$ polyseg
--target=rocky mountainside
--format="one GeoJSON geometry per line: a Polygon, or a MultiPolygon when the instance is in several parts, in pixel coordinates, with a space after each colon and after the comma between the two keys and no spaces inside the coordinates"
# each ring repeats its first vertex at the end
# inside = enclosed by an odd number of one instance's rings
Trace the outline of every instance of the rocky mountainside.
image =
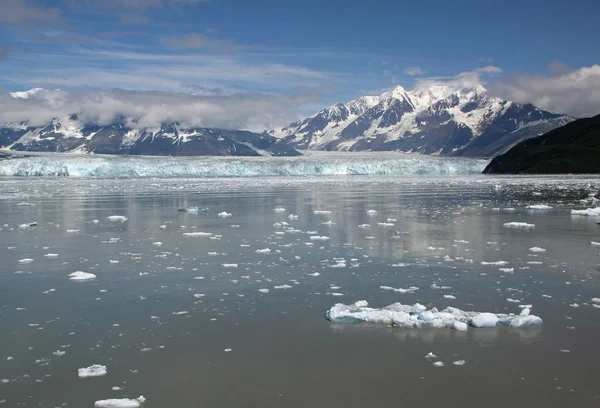
{"type": "Polygon", "coordinates": [[[16,151],[57,152],[76,152],[80,153],[179,156],[211,155],[218,156],[296,156],[301,154],[284,141],[265,134],[259,134],[246,131],[203,128],[181,128],[175,123],[165,123],[157,128],[144,128],[132,129],[118,123],[105,126],[89,125],[81,122],[77,115],[73,114],[66,118],[56,119],[44,126],[30,126],[26,123],[0,125],[0,148],[16,151]]]}
{"type": "Polygon", "coordinates": [[[600,114],[592,118],[580,119],[575,121],[541,136],[524,141],[515,146],[506,153],[496,157],[490,162],[483,173],[494,173],[515,174],[519,173],[542,174],[567,174],[600,173],[600,114]]]}
{"type": "Polygon", "coordinates": [[[472,156],[489,157],[501,154],[520,141],[542,134],[571,122],[574,118],[541,110],[530,104],[519,104],[489,96],[482,86],[468,88],[449,85],[435,85],[428,88],[420,88],[409,92],[400,86],[379,96],[366,96],[345,104],[339,103],[325,109],[310,117],[291,124],[284,128],[272,130],[266,133],[289,143],[299,149],[357,151],[396,151],[453,156],[472,156]]]}

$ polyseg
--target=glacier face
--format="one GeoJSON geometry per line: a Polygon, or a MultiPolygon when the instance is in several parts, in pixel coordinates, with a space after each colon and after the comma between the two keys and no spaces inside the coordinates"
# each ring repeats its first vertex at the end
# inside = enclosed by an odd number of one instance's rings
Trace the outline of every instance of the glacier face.
{"type": "Polygon", "coordinates": [[[143,156],[80,155],[70,154],[40,154],[8,158],[0,160],[0,176],[57,176],[115,178],[158,177],[241,177],[264,176],[314,176],[337,175],[427,175],[477,174],[482,172],[489,160],[450,158],[392,153],[336,153],[314,154],[298,157],[252,157],[244,158],[222,157],[164,157],[158,158],[143,156]]]}
{"type": "Polygon", "coordinates": [[[310,117],[291,124],[284,128],[272,130],[268,133],[285,141],[300,149],[354,151],[396,151],[458,156],[479,156],[490,157],[502,153],[519,141],[542,134],[572,121],[571,117],[541,110],[529,104],[518,104],[489,96],[482,85],[471,88],[440,84],[408,91],[400,86],[379,96],[366,96],[345,104],[339,103],[325,109],[310,117]]]}

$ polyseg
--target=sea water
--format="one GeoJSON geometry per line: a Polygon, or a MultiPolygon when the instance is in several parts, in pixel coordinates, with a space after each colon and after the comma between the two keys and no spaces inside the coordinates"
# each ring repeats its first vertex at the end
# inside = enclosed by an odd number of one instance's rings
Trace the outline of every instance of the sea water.
{"type": "Polygon", "coordinates": [[[353,176],[142,179],[0,178],[0,407],[93,407],[95,402],[115,399],[150,408],[243,407],[486,406],[594,407],[600,404],[598,377],[600,323],[600,247],[600,217],[570,213],[595,206],[589,194],[598,190],[600,180],[592,177],[498,177],[474,175],[396,176],[353,176]],[[390,321],[344,323],[326,320],[326,313],[337,304],[351,305],[360,300],[377,310],[398,302],[430,319],[429,311],[448,307],[494,315],[520,314],[525,308],[544,321],[541,325],[519,328],[505,327],[401,327],[390,321]]]}

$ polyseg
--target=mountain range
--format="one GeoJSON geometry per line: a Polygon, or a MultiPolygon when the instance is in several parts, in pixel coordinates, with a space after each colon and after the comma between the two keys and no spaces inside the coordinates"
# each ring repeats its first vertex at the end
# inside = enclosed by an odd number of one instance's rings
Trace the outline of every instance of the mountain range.
{"type": "Polygon", "coordinates": [[[490,157],[503,153],[520,141],[537,136],[573,121],[572,117],[542,110],[530,104],[520,104],[489,96],[484,86],[466,87],[443,84],[417,88],[409,92],[400,86],[379,96],[365,96],[347,103],[337,103],[307,118],[293,123],[283,128],[267,132],[299,149],[350,151],[395,151],[452,156],[467,156],[490,157]]]}
{"type": "MultiPolygon", "coordinates": [[[[286,156],[302,154],[297,150],[356,151],[395,151],[450,156],[492,157],[503,153],[519,142],[542,134],[573,121],[572,117],[543,110],[529,104],[519,104],[493,97],[481,86],[470,87],[436,84],[408,91],[399,86],[378,96],[365,96],[347,103],[337,103],[305,119],[297,121],[283,128],[257,133],[239,130],[184,127],[175,122],[166,122],[154,127],[139,127],[128,118],[123,117],[103,126],[84,122],[85,112],[78,112],[54,118],[38,127],[26,122],[0,124],[0,148],[16,151],[69,152],[107,154],[172,155],[186,156],[205,155],[228,155],[251,156],[263,155],[286,156]]],[[[43,95],[46,91],[41,88],[29,91],[12,93],[11,97],[24,99],[43,95]]]]}
{"type": "Polygon", "coordinates": [[[26,123],[4,125],[0,125],[0,148],[19,151],[54,152],[66,152],[108,154],[195,156],[205,155],[220,156],[294,156],[301,155],[298,151],[283,141],[272,136],[245,131],[207,128],[182,128],[176,123],[164,123],[158,128],[131,128],[119,123],[101,126],[82,123],[75,113],[66,118],[56,119],[44,126],[30,126],[26,123]]]}

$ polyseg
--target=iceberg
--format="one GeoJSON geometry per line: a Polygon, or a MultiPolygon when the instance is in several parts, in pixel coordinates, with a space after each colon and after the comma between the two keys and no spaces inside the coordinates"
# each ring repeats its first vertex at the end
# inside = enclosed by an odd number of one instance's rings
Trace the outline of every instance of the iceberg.
{"type": "Polygon", "coordinates": [[[597,208],[590,208],[583,210],[571,210],[571,215],[593,216],[600,216],[600,207],[595,207],[597,208]]]}
{"type": "Polygon", "coordinates": [[[144,403],[146,399],[142,396],[141,396],[136,399],[125,399],[127,398],[119,399],[114,399],[100,400],[95,402],[94,407],[97,408],[139,408],[144,403]]]}
{"type": "Polygon", "coordinates": [[[375,154],[357,153],[317,154],[312,151],[310,155],[295,157],[161,157],[159,161],[155,157],[135,156],[83,155],[65,153],[40,153],[0,160],[0,176],[33,176],[50,177],[62,176],[88,178],[132,178],[155,177],[159,178],[182,177],[241,177],[264,176],[328,176],[337,175],[437,175],[480,174],[490,160],[426,156],[415,154],[385,153],[375,154]]]}
{"type": "Polygon", "coordinates": [[[519,315],[509,314],[467,311],[452,307],[448,307],[440,311],[435,307],[428,309],[424,306],[419,304],[411,305],[404,305],[400,303],[395,303],[380,309],[368,307],[368,302],[363,300],[349,305],[339,303],[334,305],[327,311],[325,316],[327,320],[338,323],[357,323],[368,322],[395,326],[405,328],[453,328],[460,331],[466,330],[468,325],[478,328],[502,326],[517,328],[541,325],[543,321],[540,317],[531,314],[528,308],[522,310],[519,315]]]}
{"type": "Polygon", "coordinates": [[[104,376],[107,374],[107,367],[102,365],[95,364],[86,368],[82,368],[78,369],[78,377],[81,378],[95,377],[104,376]]]}

